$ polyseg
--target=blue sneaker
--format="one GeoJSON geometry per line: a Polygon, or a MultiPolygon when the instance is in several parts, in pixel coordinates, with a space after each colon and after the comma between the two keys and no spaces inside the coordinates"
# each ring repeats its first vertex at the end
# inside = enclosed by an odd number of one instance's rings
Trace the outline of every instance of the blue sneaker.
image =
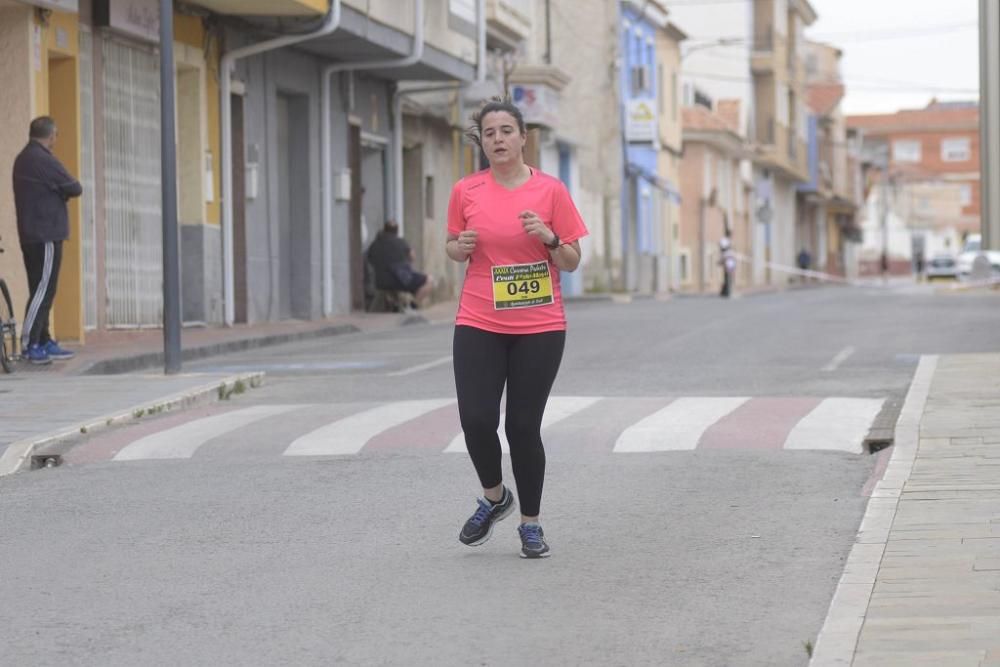
{"type": "Polygon", "coordinates": [[[67,360],[75,357],[75,353],[60,347],[56,341],[51,339],[42,346],[50,359],[57,360],[67,360]]]}
{"type": "Polygon", "coordinates": [[[530,559],[541,558],[545,558],[549,556],[549,548],[544,539],[544,534],[541,526],[537,523],[524,523],[519,526],[518,530],[522,543],[521,557],[530,559]]]}
{"type": "Polygon", "coordinates": [[[507,517],[513,510],[515,505],[512,492],[504,486],[501,501],[493,503],[483,498],[478,499],[478,508],[464,525],[459,537],[461,542],[469,546],[477,546],[487,541],[491,535],[495,523],[507,517]]]}
{"type": "Polygon", "coordinates": [[[38,344],[34,344],[29,346],[25,352],[24,356],[31,364],[40,365],[52,364],[52,360],[44,347],[38,344]]]}

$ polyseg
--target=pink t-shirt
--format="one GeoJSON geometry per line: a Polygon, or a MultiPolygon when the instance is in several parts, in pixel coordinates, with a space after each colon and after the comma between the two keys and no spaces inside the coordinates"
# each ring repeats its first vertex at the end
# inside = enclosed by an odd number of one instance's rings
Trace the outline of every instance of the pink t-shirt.
{"type": "Polygon", "coordinates": [[[453,188],[448,211],[448,232],[454,236],[467,229],[478,231],[477,245],[469,260],[456,319],[456,325],[465,325],[497,333],[527,334],[566,330],[566,322],[559,281],[559,270],[552,261],[548,250],[541,241],[527,234],[518,215],[525,210],[532,211],[559,236],[561,243],[568,244],[587,235],[588,231],[565,186],[557,179],[532,168],[532,176],[519,187],[509,190],[497,183],[489,169],[472,174],[459,181],[453,188]]]}

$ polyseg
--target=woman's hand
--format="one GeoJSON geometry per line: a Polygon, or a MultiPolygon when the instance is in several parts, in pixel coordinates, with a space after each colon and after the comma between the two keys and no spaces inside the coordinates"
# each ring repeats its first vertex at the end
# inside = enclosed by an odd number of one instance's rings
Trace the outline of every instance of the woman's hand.
{"type": "Polygon", "coordinates": [[[472,254],[476,246],[478,238],[478,232],[475,230],[465,230],[460,232],[457,239],[458,248],[468,256],[472,254]]]}
{"type": "Polygon", "coordinates": [[[553,242],[556,237],[554,233],[538,216],[534,211],[527,210],[518,214],[524,229],[530,236],[538,239],[542,243],[547,245],[553,242]]]}
{"type": "Polygon", "coordinates": [[[449,234],[445,246],[448,257],[457,262],[463,262],[468,261],[476,246],[477,242],[478,232],[474,230],[465,230],[456,235],[449,234]]]}

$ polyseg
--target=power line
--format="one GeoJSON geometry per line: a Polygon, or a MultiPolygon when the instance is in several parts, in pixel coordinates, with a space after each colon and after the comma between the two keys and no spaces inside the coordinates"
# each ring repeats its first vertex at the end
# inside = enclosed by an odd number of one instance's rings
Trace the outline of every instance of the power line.
{"type": "MultiPolygon", "coordinates": [[[[808,39],[818,41],[836,41],[844,43],[848,43],[927,36],[973,29],[978,28],[978,22],[973,21],[946,25],[920,26],[911,26],[903,28],[884,28],[861,32],[856,31],[846,32],[812,33],[805,35],[808,39]]],[[[705,35],[688,37],[690,42],[708,42],[721,40],[743,43],[750,47],[750,40],[746,36],[734,35],[705,35]]]]}
{"type": "MultiPolygon", "coordinates": [[[[921,84],[911,85],[900,82],[903,86],[887,86],[883,84],[867,83],[857,81],[853,83],[849,79],[845,84],[846,91],[858,90],[868,92],[889,92],[893,93],[906,92],[923,93],[927,92],[934,93],[942,93],[979,95],[979,89],[963,88],[951,88],[947,87],[921,84]]],[[[746,83],[753,82],[753,78],[705,72],[696,72],[684,70],[681,74],[695,78],[746,83]]]]}

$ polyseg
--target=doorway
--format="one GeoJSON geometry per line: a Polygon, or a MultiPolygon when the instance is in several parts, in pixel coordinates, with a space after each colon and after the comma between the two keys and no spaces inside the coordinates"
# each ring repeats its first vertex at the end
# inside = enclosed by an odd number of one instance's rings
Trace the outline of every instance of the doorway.
{"type": "Polygon", "coordinates": [[[232,132],[232,184],[234,287],[234,319],[236,323],[248,323],[246,212],[246,176],[243,96],[231,94],[232,132]]]}
{"type": "Polygon", "coordinates": [[[311,270],[310,206],[309,131],[308,98],[304,96],[279,94],[277,98],[278,163],[278,202],[277,237],[273,247],[276,251],[277,266],[272,266],[272,275],[276,274],[274,283],[277,287],[279,319],[310,319],[311,301],[311,270]]]}
{"type": "MultiPolygon", "coordinates": [[[[49,72],[49,115],[55,120],[58,130],[58,139],[53,149],[54,154],[70,173],[81,178],[80,161],[80,121],[78,113],[79,82],[77,58],[51,55],[48,62],[49,72]]],[[[58,337],[69,340],[82,341],[84,335],[83,276],[80,216],[80,198],[73,198],[68,201],[70,228],[69,238],[63,242],[59,283],[52,309],[52,325],[58,337]]]]}

